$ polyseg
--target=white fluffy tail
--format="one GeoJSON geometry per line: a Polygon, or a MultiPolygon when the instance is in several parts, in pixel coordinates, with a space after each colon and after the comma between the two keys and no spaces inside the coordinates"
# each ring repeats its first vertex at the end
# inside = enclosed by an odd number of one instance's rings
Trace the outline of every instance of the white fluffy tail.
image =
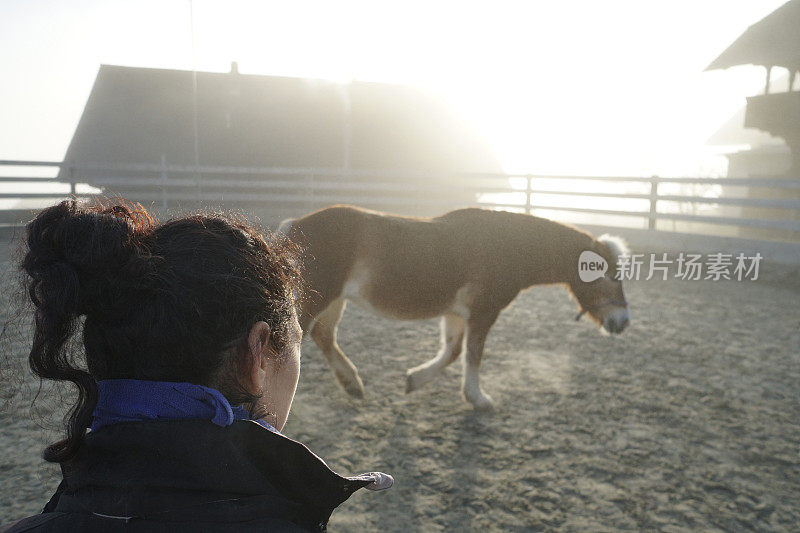
{"type": "Polygon", "coordinates": [[[608,246],[612,253],[618,260],[623,257],[629,256],[631,252],[625,240],[620,237],[607,234],[602,234],[597,240],[604,243],[608,246]]]}

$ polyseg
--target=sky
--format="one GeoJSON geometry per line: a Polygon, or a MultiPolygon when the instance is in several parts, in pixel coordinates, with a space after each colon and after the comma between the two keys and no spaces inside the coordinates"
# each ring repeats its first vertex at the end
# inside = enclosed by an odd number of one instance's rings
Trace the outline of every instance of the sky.
{"type": "Polygon", "coordinates": [[[742,0],[456,2],[407,0],[400,2],[303,2],[176,0],[0,0],[0,159],[61,160],[77,124],[100,64],[228,72],[234,60],[242,73],[414,84],[442,94],[489,141],[507,172],[603,175],[716,175],[724,171],[724,158],[712,157],[704,143],[717,128],[745,104],[745,97],[763,91],[764,68],[747,66],[703,73],[704,68],[749,26],[783,4],[784,0],[742,0]]]}

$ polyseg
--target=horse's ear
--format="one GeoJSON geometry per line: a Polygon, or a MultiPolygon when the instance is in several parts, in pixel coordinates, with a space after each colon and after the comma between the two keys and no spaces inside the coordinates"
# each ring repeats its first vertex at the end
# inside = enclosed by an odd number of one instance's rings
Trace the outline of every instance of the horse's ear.
{"type": "Polygon", "coordinates": [[[600,235],[597,240],[607,246],[616,260],[618,260],[623,257],[630,255],[630,250],[624,239],[618,236],[613,236],[608,234],[600,235]]]}

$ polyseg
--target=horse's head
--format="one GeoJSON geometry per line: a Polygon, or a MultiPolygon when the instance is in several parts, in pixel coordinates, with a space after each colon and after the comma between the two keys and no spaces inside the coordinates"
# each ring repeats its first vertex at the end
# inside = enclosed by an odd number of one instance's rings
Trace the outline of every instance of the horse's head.
{"type": "Polygon", "coordinates": [[[630,322],[630,314],[623,290],[622,281],[617,278],[617,264],[619,258],[630,253],[623,239],[605,234],[592,241],[590,248],[582,251],[578,264],[575,278],[570,284],[570,288],[580,307],[576,320],[586,314],[604,330],[608,333],[617,334],[622,332],[630,322]]]}

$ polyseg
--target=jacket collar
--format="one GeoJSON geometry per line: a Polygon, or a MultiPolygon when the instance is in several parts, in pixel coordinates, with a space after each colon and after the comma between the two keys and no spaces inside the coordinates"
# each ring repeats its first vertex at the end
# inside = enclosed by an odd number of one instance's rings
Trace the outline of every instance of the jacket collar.
{"type": "Polygon", "coordinates": [[[116,517],[149,518],[190,511],[191,516],[225,518],[231,506],[220,506],[219,501],[237,501],[241,504],[235,516],[243,520],[251,513],[265,513],[296,522],[300,519],[325,525],[333,510],[357,490],[375,482],[375,476],[364,475],[347,478],[332,471],[325,462],[300,443],[266,429],[252,421],[234,421],[229,427],[220,427],[206,420],[189,419],[149,421],[114,424],[88,434],[84,445],[76,457],[62,466],[65,481],[62,494],[55,506],[58,511],[77,510],[116,517]]]}

